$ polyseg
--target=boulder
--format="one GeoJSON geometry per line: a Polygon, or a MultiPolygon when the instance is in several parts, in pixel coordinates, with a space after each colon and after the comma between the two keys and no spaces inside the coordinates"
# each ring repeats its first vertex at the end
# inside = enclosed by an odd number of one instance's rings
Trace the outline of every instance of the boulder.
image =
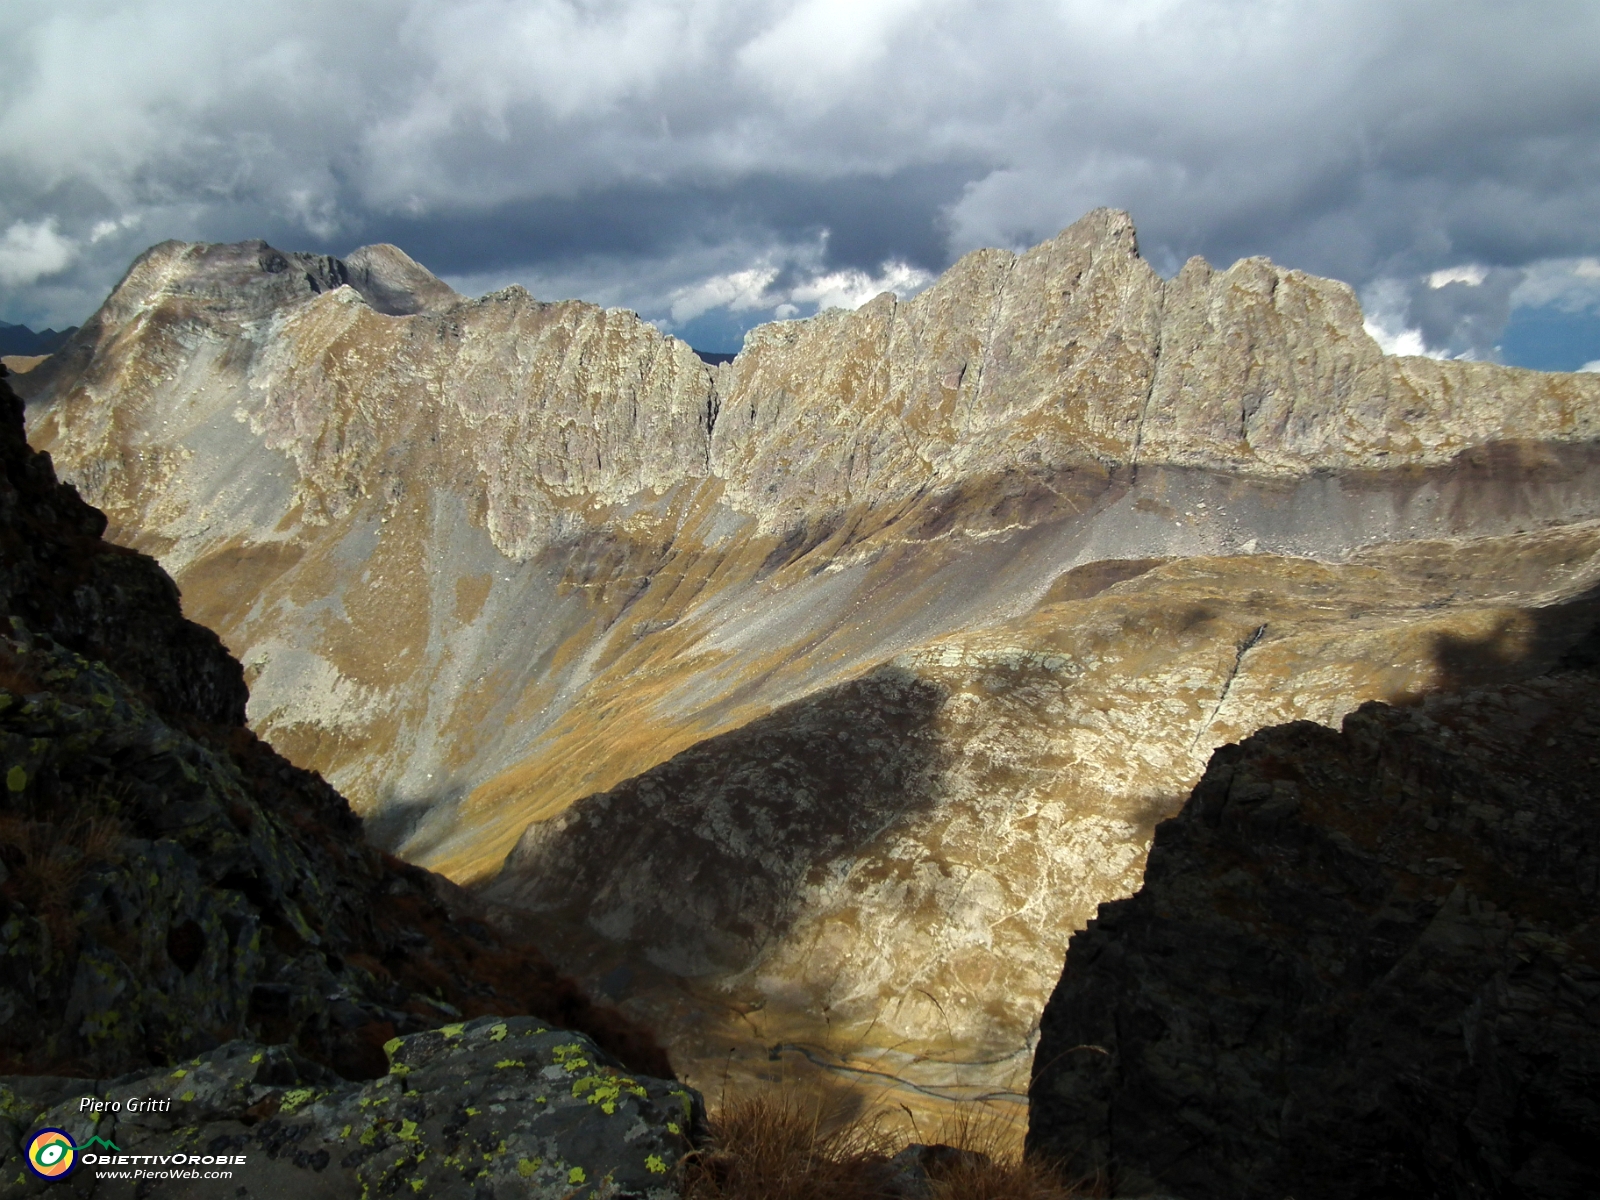
{"type": "Polygon", "coordinates": [[[587,1038],[525,1017],[486,1017],[389,1042],[390,1071],[379,1080],[349,1083],[286,1048],[236,1040],[173,1068],[133,1073],[111,1081],[0,1079],[0,1126],[6,1126],[0,1194],[26,1196],[48,1189],[100,1197],[143,1196],[154,1185],[167,1197],[270,1197],[335,1198],[417,1194],[440,1200],[514,1197],[541,1200],[666,1200],[677,1195],[678,1164],[704,1117],[699,1096],[674,1082],[631,1073],[587,1038]],[[64,1186],[35,1178],[25,1168],[18,1145],[31,1130],[50,1127],[67,1131],[83,1156],[64,1186]],[[232,1172],[224,1184],[212,1173],[232,1172]]]}

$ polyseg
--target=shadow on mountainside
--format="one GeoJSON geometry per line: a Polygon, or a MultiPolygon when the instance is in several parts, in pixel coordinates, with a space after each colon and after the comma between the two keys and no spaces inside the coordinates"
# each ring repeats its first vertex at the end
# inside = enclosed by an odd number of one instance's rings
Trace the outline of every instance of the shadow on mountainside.
{"type": "Polygon", "coordinates": [[[739,729],[707,740],[612,790],[583,800],[559,818],[529,827],[495,882],[484,889],[486,898],[591,930],[680,977],[737,972],[752,964],[768,943],[786,930],[812,890],[842,878],[861,851],[897,821],[938,803],[947,753],[934,726],[946,698],[943,688],[898,667],[888,666],[775,711],[739,729]]]}
{"type": "Polygon", "coordinates": [[[1468,688],[1499,684],[1544,673],[1559,665],[1578,666],[1595,661],[1584,657],[1600,650],[1600,585],[1568,600],[1544,607],[1523,609],[1499,622],[1495,629],[1482,638],[1465,638],[1443,633],[1436,637],[1433,652],[1437,684],[1428,694],[1455,692],[1468,688]]]}

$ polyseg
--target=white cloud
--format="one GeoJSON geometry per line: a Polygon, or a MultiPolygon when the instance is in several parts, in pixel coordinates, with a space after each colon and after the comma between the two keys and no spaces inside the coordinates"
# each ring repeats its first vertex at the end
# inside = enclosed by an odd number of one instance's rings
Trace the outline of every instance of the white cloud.
{"type": "Polygon", "coordinates": [[[849,90],[841,85],[852,75],[878,66],[888,53],[891,35],[922,8],[924,21],[933,5],[920,0],[803,0],[738,50],[739,67],[759,85],[791,103],[797,99],[848,101],[849,90]]]}
{"type": "Polygon", "coordinates": [[[1428,285],[1435,290],[1452,283],[1460,283],[1475,287],[1480,286],[1488,276],[1487,268],[1476,265],[1464,265],[1434,271],[1427,276],[1428,285]]]}
{"type": "Polygon", "coordinates": [[[1512,302],[1517,306],[1552,307],[1571,312],[1583,310],[1600,310],[1600,262],[1593,258],[1559,258],[1536,261],[1525,268],[1524,279],[1511,295],[1512,302]]]}
{"type": "Polygon", "coordinates": [[[784,287],[773,287],[786,270],[770,263],[714,276],[679,290],[670,297],[669,319],[662,323],[670,330],[720,307],[732,313],[765,312],[780,320],[796,317],[806,309],[821,311],[832,308],[855,309],[884,292],[893,292],[905,299],[932,283],[932,274],[903,262],[884,262],[875,276],[855,269],[823,271],[814,266],[821,256],[821,246],[796,248],[790,252],[787,275],[802,280],[784,287]]]}
{"type": "Polygon", "coordinates": [[[767,289],[780,273],[777,267],[760,266],[740,271],[714,276],[691,286],[680,289],[674,294],[670,306],[671,320],[676,323],[687,322],[717,307],[725,307],[734,313],[777,307],[782,298],[767,296],[767,289]]]}
{"type": "Polygon", "coordinates": [[[75,243],[57,233],[57,221],[52,217],[33,223],[15,221],[0,239],[0,282],[10,286],[26,285],[60,272],[73,262],[77,252],[75,243]]]}
{"type": "Polygon", "coordinates": [[[1589,361],[1578,368],[1579,372],[1588,373],[1600,373],[1600,359],[1589,361]]]}
{"type": "Polygon", "coordinates": [[[88,240],[91,245],[100,243],[124,231],[133,229],[140,225],[142,220],[141,215],[128,213],[117,220],[102,220],[95,223],[90,231],[88,240]]]}
{"type": "Polygon", "coordinates": [[[1429,351],[1425,344],[1420,330],[1402,328],[1392,331],[1369,320],[1364,322],[1364,329],[1387,355],[1445,357],[1442,353],[1429,351]]]}
{"type": "Polygon", "coordinates": [[[820,275],[790,290],[789,297],[791,301],[816,304],[819,310],[834,308],[855,309],[884,292],[894,292],[903,299],[925,288],[933,279],[929,273],[902,262],[885,262],[876,277],[859,270],[836,271],[820,275]]]}
{"type": "Polygon", "coordinates": [[[1408,326],[1406,319],[1409,302],[1408,288],[1405,281],[1394,277],[1387,277],[1375,281],[1362,291],[1360,298],[1365,316],[1364,329],[1378,344],[1385,354],[1415,356],[1444,357],[1442,353],[1428,350],[1421,329],[1408,326]]]}

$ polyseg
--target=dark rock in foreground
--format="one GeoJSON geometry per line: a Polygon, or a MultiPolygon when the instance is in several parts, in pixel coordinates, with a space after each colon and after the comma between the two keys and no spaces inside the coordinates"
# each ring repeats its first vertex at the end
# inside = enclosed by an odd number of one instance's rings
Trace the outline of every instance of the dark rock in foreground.
{"type": "Polygon", "coordinates": [[[299,1197],[304,1200],[393,1195],[484,1200],[511,1196],[540,1200],[580,1196],[603,1200],[676,1197],[677,1164],[703,1115],[697,1095],[672,1082],[630,1074],[588,1039],[526,1018],[483,1018],[390,1042],[391,1072],[366,1084],[348,1083],[285,1049],[235,1041],[178,1067],[103,1081],[40,1079],[0,1088],[0,1132],[6,1134],[0,1164],[0,1194],[24,1196],[49,1188],[62,1195],[141,1196],[158,1187],[161,1197],[299,1197]],[[81,1148],[94,1136],[114,1145],[85,1152],[129,1157],[129,1163],[81,1163],[61,1185],[29,1179],[16,1146],[21,1136],[38,1127],[62,1128],[81,1148]],[[84,1097],[116,1102],[156,1100],[156,1111],[84,1111],[84,1097]],[[114,1178],[111,1171],[146,1170],[145,1180],[114,1178]],[[226,1156],[230,1179],[206,1178],[226,1156]]]}
{"type": "Polygon", "coordinates": [[[1523,684],[1434,697],[1410,710],[1370,703],[1346,719],[1341,733],[1305,722],[1274,728],[1218,751],[1180,816],[1159,826],[1141,893],[1101,907],[1099,919],[1072,940],[1063,977],[1044,1014],[1032,1088],[1028,1148],[1109,1180],[1112,1196],[1164,1195],[1196,1200],[1524,1197],[1554,1200],[1600,1194],[1600,680],[1582,652],[1565,669],[1523,684]]]}

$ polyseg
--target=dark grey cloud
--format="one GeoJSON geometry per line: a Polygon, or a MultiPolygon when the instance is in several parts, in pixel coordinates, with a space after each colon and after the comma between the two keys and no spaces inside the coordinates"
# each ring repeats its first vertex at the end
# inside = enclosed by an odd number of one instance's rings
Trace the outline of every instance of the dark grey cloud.
{"type": "Polygon", "coordinates": [[[1406,315],[1406,326],[1420,331],[1425,344],[1455,355],[1482,359],[1494,357],[1495,348],[1512,312],[1512,295],[1525,278],[1522,270],[1495,268],[1480,274],[1476,271],[1442,272],[1413,284],[1406,315]]]}
{"type": "Polygon", "coordinates": [[[731,332],[756,320],[919,282],[979,244],[1028,245],[1103,203],[1131,210],[1149,258],[1168,272],[1194,253],[1224,264],[1255,253],[1357,285],[1387,335],[1441,352],[1492,355],[1507,314],[1531,295],[1506,272],[1525,272],[1579,307],[1600,305],[1600,285],[1579,268],[1600,249],[1600,10],[1566,0],[403,0],[287,0],[242,11],[194,0],[13,0],[8,12],[9,70],[0,80],[0,320],[81,320],[137,250],[157,239],[264,236],[286,246],[345,251],[364,241],[392,240],[463,286],[520,282],[632,307],[675,328],[720,321],[731,332]],[[1481,267],[1483,281],[1430,286],[1428,275],[1481,267]]]}
{"type": "Polygon", "coordinates": [[[458,212],[370,219],[351,233],[396,241],[437,271],[461,275],[525,267],[569,266],[591,257],[652,258],[679,253],[689,246],[715,246],[736,238],[791,244],[815,240],[827,231],[824,265],[870,270],[893,258],[935,271],[948,264],[947,236],[941,226],[942,214],[981,169],[964,163],[909,166],[886,174],[859,174],[821,179],[753,171],[741,178],[716,181],[671,180],[651,185],[630,181],[593,192],[513,200],[465,216],[458,212]]]}

